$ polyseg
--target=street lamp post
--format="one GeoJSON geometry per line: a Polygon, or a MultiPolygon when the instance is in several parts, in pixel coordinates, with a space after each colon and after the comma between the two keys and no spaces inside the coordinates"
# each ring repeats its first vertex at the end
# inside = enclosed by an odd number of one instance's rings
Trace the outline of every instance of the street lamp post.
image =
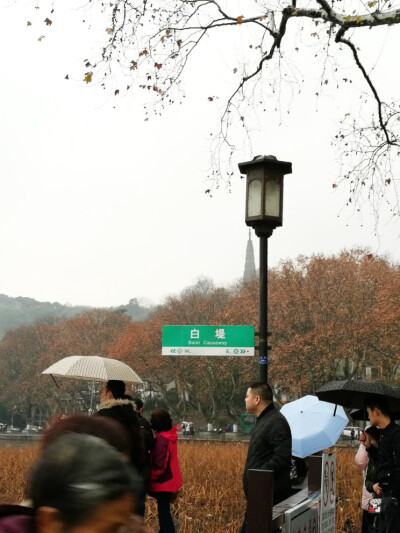
{"type": "Polygon", "coordinates": [[[259,355],[260,381],[268,382],[268,334],[268,239],[272,234],[274,229],[282,225],[283,197],[283,183],[284,175],[292,173],[292,163],[277,160],[275,156],[268,156],[255,156],[252,161],[239,163],[239,169],[242,174],[246,174],[246,206],[245,223],[254,229],[256,234],[260,239],[259,291],[259,355]]]}

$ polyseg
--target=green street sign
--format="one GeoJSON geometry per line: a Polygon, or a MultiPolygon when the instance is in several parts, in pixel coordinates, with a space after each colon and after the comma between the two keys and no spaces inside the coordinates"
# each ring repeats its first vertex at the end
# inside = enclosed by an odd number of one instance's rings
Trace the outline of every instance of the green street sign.
{"type": "Polygon", "coordinates": [[[230,325],[164,325],[162,332],[162,355],[175,356],[254,356],[254,326],[230,325]]]}

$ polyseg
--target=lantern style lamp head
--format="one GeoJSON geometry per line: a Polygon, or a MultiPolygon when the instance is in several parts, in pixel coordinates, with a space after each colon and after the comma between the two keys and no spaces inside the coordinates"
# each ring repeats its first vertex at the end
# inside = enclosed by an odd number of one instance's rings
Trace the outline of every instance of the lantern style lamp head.
{"type": "Polygon", "coordinates": [[[283,181],[284,175],[292,173],[292,163],[277,160],[275,156],[269,155],[267,156],[257,156],[251,161],[239,163],[239,169],[242,174],[246,174],[247,179],[246,188],[246,210],[245,221],[247,225],[253,227],[258,237],[265,236],[270,237],[275,227],[282,226],[283,198],[283,181]]]}

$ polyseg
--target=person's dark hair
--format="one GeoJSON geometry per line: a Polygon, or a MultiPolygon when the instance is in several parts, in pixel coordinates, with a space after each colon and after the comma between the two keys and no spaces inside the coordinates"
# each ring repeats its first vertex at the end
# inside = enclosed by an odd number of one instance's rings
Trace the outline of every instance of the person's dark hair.
{"type": "Polygon", "coordinates": [[[143,402],[140,398],[136,397],[133,400],[136,405],[137,410],[142,409],[144,407],[144,403],[143,402]]]}
{"type": "Polygon", "coordinates": [[[367,407],[371,409],[379,408],[383,415],[388,416],[390,416],[390,413],[387,401],[384,397],[375,395],[371,395],[366,398],[366,407],[367,407]]]}
{"type": "Polygon", "coordinates": [[[372,437],[372,438],[378,442],[379,442],[381,433],[379,429],[375,426],[370,426],[365,429],[365,433],[366,433],[372,437]]]}
{"type": "Polygon", "coordinates": [[[30,494],[35,512],[42,506],[48,506],[56,509],[60,512],[62,521],[66,529],[75,527],[89,518],[97,509],[100,505],[119,498],[127,494],[135,494],[140,488],[140,480],[123,459],[120,453],[100,438],[89,435],[71,434],[61,436],[48,446],[35,465],[31,475],[30,494]]]}
{"type": "Polygon", "coordinates": [[[129,457],[131,452],[130,447],[130,443],[128,434],[124,427],[116,421],[110,418],[75,414],[58,420],[48,427],[43,434],[41,441],[42,453],[57,439],[66,434],[74,433],[81,434],[89,434],[103,439],[120,452],[129,457]]]}
{"type": "Polygon", "coordinates": [[[123,399],[125,395],[125,384],[123,381],[119,380],[109,380],[106,385],[106,389],[110,392],[111,392],[115,400],[116,399],[123,399]]]}
{"type": "Polygon", "coordinates": [[[273,401],[273,392],[271,387],[268,383],[264,382],[255,382],[248,386],[255,394],[259,396],[261,400],[266,401],[273,401]]]}
{"type": "Polygon", "coordinates": [[[172,421],[171,417],[169,413],[166,409],[161,408],[157,408],[152,411],[150,419],[150,423],[152,428],[156,431],[169,431],[172,427],[172,421]]]}

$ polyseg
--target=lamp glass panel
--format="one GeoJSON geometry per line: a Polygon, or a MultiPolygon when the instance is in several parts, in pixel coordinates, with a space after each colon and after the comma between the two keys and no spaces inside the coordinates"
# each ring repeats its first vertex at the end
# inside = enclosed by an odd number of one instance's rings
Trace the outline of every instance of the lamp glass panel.
{"type": "Polygon", "coordinates": [[[265,188],[265,211],[264,215],[274,217],[280,217],[280,193],[281,189],[280,184],[280,180],[276,179],[272,179],[266,181],[265,188]]]}
{"type": "Polygon", "coordinates": [[[261,214],[262,192],[262,188],[261,179],[254,179],[249,183],[248,190],[248,198],[247,213],[248,217],[260,216],[261,214]]]}

